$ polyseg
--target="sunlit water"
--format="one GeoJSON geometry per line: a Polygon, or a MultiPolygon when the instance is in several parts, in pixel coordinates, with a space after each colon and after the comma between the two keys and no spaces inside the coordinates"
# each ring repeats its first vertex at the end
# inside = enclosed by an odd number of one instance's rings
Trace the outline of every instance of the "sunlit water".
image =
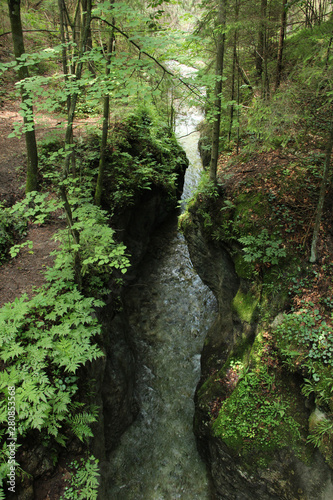
{"type": "MultiPolygon", "coordinates": [[[[200,355],[205,335],[215,316],[215,299],[193,270],[183,236],[177,230],[177,221],[175,215],[162,226],[152,238],[150,249],[140,269],[140,275],[136,283],[127,294],[126,305],[138,356],[137,363],[138,368],[136,394],[141,409],[138,418],[123,436],[119,447],[113,454],[110,462],[111,474],[108,486],[108,497],[113,500],[153,500],[172,499],[205,500],[210,498],[206,469],[198,454],[193,433],[194,393],[200,374],[200,355]]],[[[194,133],[180,139],[190,161],[183,198],[188,198],[200,176],[201,164],[197,149],[198,133],[194,133]]],[[[190,123],[179,123],[176,135],[181,136],[193,131],[200,117],[191,115],[190,123]]]]}

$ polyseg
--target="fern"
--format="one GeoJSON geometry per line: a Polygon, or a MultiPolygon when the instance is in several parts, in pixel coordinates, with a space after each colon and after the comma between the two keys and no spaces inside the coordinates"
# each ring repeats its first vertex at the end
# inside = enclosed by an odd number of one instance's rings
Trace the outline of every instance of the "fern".
{"type": "Polygon", "coordinates": [[[70,486],[66,488],[64,494],[59,500],[97,500],[98,495],[99,477],[100,476],[98,464],[98,460],[92,455],[85,460],[82,458],[80,462],[75,461],[71,463],[71,467],[73,470],[70,482],[70,486]]]}
{"type": "MultiPolygon", "coordinates": [[[[74,245],[70,230],[59,231],[55,238],[61,243],[54,254],[54,265],[45,272],[46,284],[35,291],[35,295],[30,301],[26,294],[0,309],[0,360],[2,367],[0,374],[0,429],[5,428],[8,386],[16,386],[16,429],[19,439],[28,436],[35,429],[45,436],[51,436],[54,441],[65,447],[67,437],[72,434],[83,442],[92,436],[91,424],[97,420],[97,409],[88,407],[80,399],[77,371],[88,363],[101,357],[103,353],[96,343],[102,331],[94,313],[96,307],[102,307],[104,302],[81,292],[74,283],[74,251],[80,251],[86,289],[96,282],[103,287],[114,268],[125,273],[129,263],[124,244],[114,241],[115,231],[109,227],[107,213],[89,201],[81,187],[75,183],[67,186],[73,208],[74,226],[80,233],[80,245],[74,245]]],[[[43,224],[62,203],[51,199],[48,195],[33,192],[13,207],[10,212],[37,224],[43,224]]],[[[98,469],[97,464],[89,459],[80,477],[80,493],[77,498],[88,499],[96,498],[98,469]]],[[[0,435],[0,450],[6,448],[5,437],[0,435]]],[[[12,250],[13,256],[23,245],[16,245],[12,250]]],[[[0,467],[0,482],[7,472],[0,467]]]]}
{"type": "Polygon", "coordinates": [[[89,426],[90,424],[94,423],[97,419],[94,413],[83,412],[76,415],[70,419],[70,425],[73,432],[82,442],[89,437],[93,437],[93,434],[89,426]]]}
{"type": "MultiPolygon", "coordinates": [[[[7,365],[0,375],[0,389],[4,390],[9,385],[16,385],[16,405],[19,418],[18,423],[19,432],[24,434],[30,429],[45,430],[56,437],[69,414],[69,406],[73,396],[77,390],[77,385],[72,382],[62,384],[61,389],[56,383],[60,373],[70,372],[74,374],[78,368],[87,362],[102,356],[102,352],[92,340],[100,333],[100,327],[92,315],[94,306],[102,303],[92,298],[86,298],[76,289],[64,292],[63,287],[52,286],[41,289],[31,301],[24,297],[9,306],[8,304],[0,310],[0,357],[7,365]],[[18,315],[14,314],[17,307],[18,315]]],[[[6,415],[1,415],[2,422],[6,415]]]]}

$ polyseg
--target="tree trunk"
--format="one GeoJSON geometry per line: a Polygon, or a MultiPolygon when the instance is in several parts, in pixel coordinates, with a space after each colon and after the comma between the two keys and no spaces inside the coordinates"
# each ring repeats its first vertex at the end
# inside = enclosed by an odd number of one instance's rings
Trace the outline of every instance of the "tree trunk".
{"type": "Polygon", "coordinates": [[[326,190],[330,167],[331,157],[333,145],[333,120],[331,120],[330,130],[330,134],[327,146],[326,153],[323,176],[322,178],[317,209],[312,241],[311,247],[311,251],[310,262],[315,263],[317,259],[317,243],[320,227],[322,216],[326,190]]]}
{"type": "Polygon", "coordinates": [[[225,35],[224,31],[226,20],[226,0],[219,0],[218,21],[217,47],[216,66],[215,76],[216,80],[215,84],[214,97],[213,116],[212,145],[211,158],[210,162],[209,175],[210,180],[215,183],[216,181],[217,166],[219,149],[220,126],[221,118],[221,103],[222,83],[224,62],[225,35]]]}
{"type": "Polygon", "coordinates": [[[267,0],[261,0],[260,24],[259,28],[258,39],[258,44],[256,54],[256,71],[259,82],[261,80],[263,71],[264,50],[266,23],[267,0]]]}
{"type": "Polygon", "coordinates": [[[270,97],[270,86],[268,70],[268,50],[267,37],[267,33],[265,33],[264,42],[264,78],[262,90],[262,95],[263,99],[269,99],[270,97]]]}
{"type": "MultiPolygon", "coordinates": [[[[231,92],[231,101],[233,101],[235,96],[235,74],[236,70],[237,42],[237,32],[235,32],[234,37],[233,58],[232,71],[231,92]]],[[[231,140],[231,136],[233,123],[234,111],[234,104],[231,104],[230,111],[230,119],[228,135],[228,142],[232,141],[231,140]]]]}
{"type": "MultiPolygon", "coordinates": [[[[235,75],[236,71],[237,51],[237,47],[238,31],[239,30],[235,29],[233,45],[233,57],[232,70],[231,93],[231,101],[233,101],[235,97],[235,75]]],[[[232,141],[231,140],[231,136],[233,123],[234,113],[234,104],[231,104],[230,113],[230,119],[228,137],[228,142],[232,141]]],[[[235,20],[237,23],[238,19],[238,15],[239,9],[238,4],[238,0],[236,0],[235,7],[235,20]]],[[[238,75],[239,73],[239,68],[238,70],[238,75]]]]}
{"type": "MultiPolygon", "coordinates": [[[[101,202],[103,188],[103,184],[105,165],[105,152],[107,143],[109,120],[109,95],[104,96],[103,111],[103,124],[101,146],[99,166],[98,176],[97,181],[95,193],[95,204],[99,206],[101,202]]],[[[113,51],[114,41],[114,31],[112,30],[109,40],[108,45],[106,59],[106,63],[105,74],[107,78],[110,73],[110,68],[111,56],[113,51]]],[[[114,19],[111,23],[114,24],[114,19]]]]}
{"type": "MultiPolygon", "coordinates": [[[[78,82],[81,77],[83,64],[82,57],[85,51],[90,25],[91,20],[91,16],[92,0],[87,0],[87,9],[85,17],[86,24],[82,28],[82,39],[80,43],[80,49],[78,61],[76,68],[75,78],[78,82]]],[[[73,126],[76,107],[78,97],[78,93],[74,93],[71,97],[70,109],[69,109],[65,140],[65,145],[71,145],[73,141],[73,126]]],[[[69,165],[73,155],[68,155],[65,162],[65,176],[67,177],[69,170],[69,165]]],[[[74,166],[72,170],[75,170],[74,166]]]]}
{"type": "MultiPolygon", "coordinates": [[[[64,0],[58,0],[59,15],[60,21],[60,25],[61,41],[63,46],[62,49],[62,59],[63,71],[65,76],[65,80],[68,80],[67,54],[66,44],[65,31],[65,27],[66,13],[65,9],[64,0]]],[[[68,95],[67,100],[67,114],[69,113],[70,105],[70,98],[68,95]]]]}
{"type": "MultiPolygon", "coordinates": [[[[24,110],[24,125],[27,130],[25,132],[25,137],[27,153],[27,167],[26,188],[26,192],[37,191],[38,158],[33,113],[33,108],[28,94],[22,83],[21,88],[21,97],[24,110]]],[[[17,61],[25,52],[22,28],[20,13],[20,0],[8,0],[9,15],[10,19],[13,42],[14,52],[17,61]]],[[[20,82],[21,81],[29,77],[28,69],[24,66],[20,66],[18,73],[20,82]]]]}
{"type": "Polygon", "coordinates": [[[276,77],[275,90],[277,90],[281,82],[282,70],[283,53],[284,45],[284,40],[286,27],[287,17],[287,0],[282,0],[282,9],[281,20],[280,31],[277,62],[276,77]]]}
{"type": "MultiPolygon", "coordinates": [[[[91,8],[92,0],[87,0],[86,24],[82,29],[82,40],[80,46],[79,60],[76,66],[76,72],[75,76],[77,81],[79,81],[81,77],[83,64],[82,57],[85,50],[91,19],[91,8]]],[[[65,211],[70,231],[74,240],[75,245],[79,248],[80,236],[79,232],[73,228],[73,220],[71,208],[68,199],[66,188],[64,182],[62,182],[60,188],[60,193],[64,203],[65,211]]],[[[68,115],[68,119],[65,137],[65,143],[68,147],[72,144],[73,136],[73,126],[76,106],[78,95],[76,92],[71,98],[70,109],[68,115]]],[[[74,260],[75,282],[80,290],[82,286],[81,259],[79,249],[74,251],[74,260]]],[[[69,172],[69,164],[72,155],[68,155],[66,158],[63,173],[63,181],[65,181],[69,172]]]]}

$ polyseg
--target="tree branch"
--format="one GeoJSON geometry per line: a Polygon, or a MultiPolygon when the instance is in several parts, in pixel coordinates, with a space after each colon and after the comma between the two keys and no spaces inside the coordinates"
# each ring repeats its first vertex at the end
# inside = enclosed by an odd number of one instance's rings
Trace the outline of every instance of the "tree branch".
{"type": "Polygon", "coordinates": [[[115,30],[123,36],[134,46],[138,49],[140,53],[145,55],[152,60],[167,74],[175,78],[179,81],[190,90],[190,92],[194,94],[198,99],[202,101],[203,99],[202,94],[198,93],[197,89],[186,82],[180,77],[176,75],[168,69],[162,64],[153,56],[147,52],[141,49],[139,45],[131,39],[129,35],[128,35],[120,29],[111,23],[97,16],[90,18],[93,19],[99,20],[104,22],[115,30]]]}
{"type": "MultiPolygon", "coordinates": [[[[21,30],[24,32],[43,32],[54,33],[58,33],[58,30],[54,30],[40,29],[27,29],[25,30],[21,30]]],[[[0,37],[7,35],[13,34],[10,32],[12,31],[8,32],[7,32],[0,34],[0,37]]]]}

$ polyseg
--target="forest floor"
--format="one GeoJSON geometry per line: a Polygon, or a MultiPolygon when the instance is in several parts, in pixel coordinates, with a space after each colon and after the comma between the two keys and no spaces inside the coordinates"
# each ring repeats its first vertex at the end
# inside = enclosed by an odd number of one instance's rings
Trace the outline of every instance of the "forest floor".
{"type": "MultiPolygon", "coordinates": [[[[33,241],[33,253],[26,247],[21,250],[17,257],[5,262],[0,268],[0,308],[4,303],[12,301],[26,292],[31,298],[34,287],[40,287],[44,282],[43,270],[53,262],[53,258],[50,254],[58,245],[52,238],[55,232],[63,225],[63,221],[54,218],[47,224],[37,226],[33,225],[29,226],[25,240],[33,241]]],[[[21,120],[18,101],[10,101],[3,104],[0,110],[0,203],[11,206],[24,197],[25,180],[24,175],[26,160],[25,144],[24,135],[20,138],[7,138],[13,129],[13,123],[21,120]]],[[[56,118],[44,117],[44,124],[40,123],[37,129],[37,138],[41,137],[45,132],[48,126],[52,125],[56,118]]]]}
{"type": "MultiPolygon", "coordinates": [[[[267,228],[270,234],[278,233],[288,257],[297,256],[306,265],[309,261],[312,238],[325,152],[309,142],[308,147],[296,153],[287,149],[281,149],[237,155],[233,153],[222,153],[219,158],[218,171],[219,179],[224,188],[224,196],[222,202],[226,199],[233,203],[245,196],[255,201],[248,213],[251,224],[260,228],[267,228]]],[[[302,279],[298,277],[299,286],[296,296],[291,292],[294,307],[299,308],[304,304],[311,305],[312,309],[322,309],[321,303],[324,297],[331,294],[333,277],[333,191],[332,185],[327,191],[317,246],[317,262],[307,267],[310,274],[315,276],[307,286],[302,284],[302,279]]]]}
{"type": "MultiPolygon", "coordinates": [[[[29,225],[26,237],[21,242],[29,240],[33,242],[33,253],[25,246],[16,257],[6,262],[0,266],[0,307],[25,293],[31,298],[34,288],[39,288],[44,282],[43,271],[54,262],[50,253],[57,248],[57,244],[51,237],[64,225],[64,221],[55,216],[42,225],[29,225]]],[[[12,133],[14,122],[23,121],[19,113],[20,107],[20,100],[11,100],[0,103],[0,203],[10,207],[25,196],[26,149],[24,136],[11,138],[7,137],[12,133]]],[[[35,117],[37,143],[52,130],[64,135],[65,120],[60,116],[37,113],[35,117]],[[59,124],[63,123],[63,128],[59,128],[59,124]]],[[[87,123],[92,124],[97,122],[99,118],[84,118],[76,121],[76,135],[84,135],[84,127],[87,123]]],[[[13,85],[8,90],[9,95],[13,89],[13,85]]]]}

